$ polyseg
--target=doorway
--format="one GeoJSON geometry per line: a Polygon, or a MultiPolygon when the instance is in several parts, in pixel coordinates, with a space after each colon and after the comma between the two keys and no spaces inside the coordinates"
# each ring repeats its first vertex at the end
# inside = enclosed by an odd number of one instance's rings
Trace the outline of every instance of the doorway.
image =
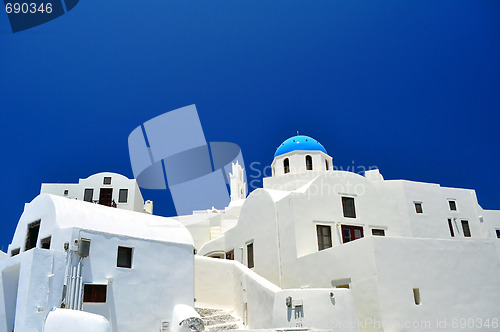
{"type": "Polygon", "coordinates": [[[346,243],[363,237],[363,227],[346,225],[342,225],[342,233],[343,243],[346,243]]]}
{"type": "Polygon", "coordinates": [[[112,205],[112,195],[113,189],[111,188],[102,188],[100,189],[99,202],[97,202],[101,205],[110,206],[112,205]]]}

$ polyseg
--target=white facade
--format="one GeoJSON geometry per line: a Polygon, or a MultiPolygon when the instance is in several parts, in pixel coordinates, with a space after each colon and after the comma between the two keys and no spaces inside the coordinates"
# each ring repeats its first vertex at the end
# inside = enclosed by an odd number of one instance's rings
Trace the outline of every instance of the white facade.
{"type": "MultiPolygon", "coordinates": [[[[194,298],[193,282],[194,266],[192,237],[186,229],[175,220],[136,212],[110,208],[77,200],[72,200],[43,193],[27,205],[20,219],[9,251],[10,257],[0,262],[0,324],[0,332],[23,331],[43,331],[45,319],[53,308],[66,308],[61,315],[67,319],[73,319],[70,311],[76,310],[96,314],[107,320],[112,331],[156,331],[169,326],[175,319],[179,324],[169,327],[170,331],[179,331],[186,320],[199,318],[193,308],[194,298]]],[[[106,326],[96,321],[102,330],[106,331],[106,326]]]]}
{"type": "Polygon", "coordinates": [[[136,180],[128,178],[120,174],[108,172],[102,172],[90,176],[85,179],[79,179],[78,184],[46,183],[42,183],[40,194],[49,194],[66,197],[71,199],[82,200],[98,204],[105,205],[127,210],[152,213],[152,202],[148,201],[145,203],[136,180]]]}
{"type": "MultiPolygon", "coordinates": [[[[330,157],[322,151],[323,147],[312,145],[312,149],[302,150],[285,149],[285,153],[275,156],[273,163],[273,176],[264,180],[264,188],[253,191],[242,205],[235,225],[200,246],[197,242],[198,255],[231,258],[243,264],[281,289],[330,289],[347,288],[354,300],[351,304],[357,315],[360,331],[416,331],[422,328],[433,330],[456,331],[459,318],[477,318],[489,323],[500,318],[500,310],[496,304],[500,293],[496,283],[500,276],[500,211],[484,211],[478,203],[474,190],[442,187],[436,184],[399,180],[385,180],[378,170],[367,171],[364,176],[348,172],[333,170],[330,157]],[[284,159],[288,159],[289,169],[285,171],[284,159]]],[[[193,216],[187,229],[206,233],[207,229],[195,221],[193,216]]],[[[326,309],[312,305],[304,314],[326,309]]],[[[324,328],[325,321],[320,319],[315,323],[324,328]]],[[[217,271],[219,263],[212,260],[213,269],[217,271]]],[[[287,320],[287,327],[293,327],[294,320],[287,320]]],[[[239,307],[243,304],[234,300],[233,307],[239,307]]],[[[474,325],[475,330],[489,327],[474,325]]]]}

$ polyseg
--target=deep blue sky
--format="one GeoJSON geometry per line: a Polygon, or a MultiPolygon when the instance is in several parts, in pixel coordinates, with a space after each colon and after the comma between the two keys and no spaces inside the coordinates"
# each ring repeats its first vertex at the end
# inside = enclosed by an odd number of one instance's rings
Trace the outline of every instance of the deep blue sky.
{"type": "MultiPolygon", "coordinates": [[[[53,21],[26,31],[12,34],[6,14],[0,14],[0,106],[3,122],[0,138],[3,148],[0,178],[2,188],[0,248],[7,249],[24,206],[38,194],[42,182],[73,182],[101,171],[113,171],[132,177],[127,145],[128,134],[141,123],[167,111],[195,103],[208,141],[230,141],[240,145],[247,165],[254,162],[270,165],[276,147],[298,130],[319,140],[339,166],[378,166],[386,179],[406,179],[474,189],[483,208],[500,209],[498,188],[500,97],[500,1],[368,1],[188,0],[98,1],[82,0],[72,11],[53,21]]],[[[155,200],[155,212],[169,215],[173,212],[168,196],[144,192],[144,197],[155,200]]]]}

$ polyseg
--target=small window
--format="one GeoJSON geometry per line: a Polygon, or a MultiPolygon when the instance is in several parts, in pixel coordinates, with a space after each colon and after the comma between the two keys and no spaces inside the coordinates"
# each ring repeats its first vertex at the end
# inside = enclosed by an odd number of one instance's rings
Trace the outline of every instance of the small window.
{"type": "Polygon", "coordinates": [[[332,247],[331,228],[330,226],[321,225],[317,225],[316,228],[317,232],[318,250],[320,251],[332,247]]]}
{"type": "Polygon", "coordinates": [[[226,253],[226,259],[230,260],[234,260],[234,250],[234,249],[227,252],[226,253]]]}
{"type": "Polygon", "coordinates": [[[325,158],[325,164],[327,172],[329,169],[328,159],[327,161],[325,158]]]}
{"type": "Polygon", "coordinates": [[[343,215],[348,218],[356,218],[356,216],[354,198],[350,197],[342,197],[343,215]]]}
{"type": "Polygon", "coordinates": [[[290,172],[289,161],[288,157],[287,159],[286,157],[283,162],[284,168],[284,173],[286,174],[290,172]]]}
{"type": "Polygon", "coordinates": [[[253,268],[254,266],[254,255],[253,246],[253,242],[247,244],[247,264],[248,268],[253,268]]]}
{"type": "Polygon", "coordinates": [[[118,202],[121,203],[127,203],[128,197],[128,189],[120,189],[119,192],[119,198],[118,202]]]}
{"type": "Polygon", "coordinates": [[[413,288],[413,292],[415,305],[421,305],[421,299],[420,295],[419,288],[413,288]]]}
{"type": "Polygon", "coordinates": [[[496,229],[496,234],[497,238],[500,238],[500,229],[496,229]]]}
{"type": "Polygon", "coordinates": [[[449,205],[451,211],[457,211],[456,201],[452,200],[450,200],[448,201],[449,205]]]}
{"type": "Polygon", "coordinates": [[[44,249],[50,249],[51,242],[51,238],[50,236],[45,238],[40,241],[41,243],[41,248],[44,249]]]}
{"type": "Polygon", "coordinates": [[[95,191],[91,188],[86,188],[84,191],[84,201],[91,202],[93,201],[93,191],[95,191]]]}
{"type": "Polygon", "coordinates": [[[451,237],[454,237],[455,236],[452,222],[452,219],[448,219],[448,224],[450,232],[451,237]]]}
{"type": "Polygon", "coordinates": [[[385,236],[385,230],[383,229],[372,229],[372,235],[377,236],[385,236]]]}
{"type": "Polygon", "coordinates": [[[312,157],[309,155],[308,154],[305,158],[306,164],[306,170],[313,170],[312,157]]]}
{"type": "Polygon", "coordinates": [[[83,302],[100,303],[105,303],[106,301],[107,285],[88,284],[84,284],[84,291],[83,302]]]}
{"type": "Polygon", "coordinates": [[[25,251],[29,250],[36,247],[40,225],[40,220],[35,221],[35,222],[28,224],[27,237],[26,235],[25,251]]]}
{"type": "Polygon", "coordinates": [[[423,213],[422,203],[420,202],[414,202],[414,206],[415,206],[416,213],[420,214],[423,213]]]}
{"type": "Polygon", "coordinates": [[[119,246],[118,248],[117,257],[117,267],[126,268],[131,268],[132,266],[132,255],[133,249],[129,247],[123,247],[119,246]]]}
{"type": "Polygon", "coordinates": [[[111,183],[111,177],[104,177],[103,182],[104,185],[110,185],[111,183]]]}
{"type": "Polygon", "coordinates": [[[16,248],[12,250],[11,251],[11,257],[18,255],[20,252],[20,248],[16,248]]]}
{"type": "Polygon", "coordinates": [[[64,190],[64,195],[68,195],[69,191],[68,190],[64,190]]]}
{"type": "Polygon", "coordinates": [[[464,235],[464,237],[471,237],[471,235],[468,220],[461,220],[462,227],[464,235]]]}

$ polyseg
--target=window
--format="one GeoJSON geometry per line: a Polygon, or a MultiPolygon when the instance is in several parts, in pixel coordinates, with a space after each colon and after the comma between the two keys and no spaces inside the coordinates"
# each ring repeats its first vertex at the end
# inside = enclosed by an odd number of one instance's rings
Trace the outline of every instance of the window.
{"type": "Polygon", "coordinates": [[[421,305],[421,300],[420,295],[419,288],[413,288],[414,301],[416,305],[421,305]]]}
{"type": "Polygon", "coordinates": [[[117,257],[117,267],[126,268],[131,268],[132,266],[132,253],[133,249],[129,247],[123,247],[119,246],[118,248],[117,257]]]}
{"type": "Polygon", "coordinates": [[[312,159],[313,158],[309,155],[308,154],[305,158],[306,164],[306,170],[313,170],[312,159]]]}
{"type": "Polygon", "coordinates": [[[317,233],[318,249],[319,251],[332,247],[331,231],[331,227],[329,226],[322,225],[316,225],[317,233]]]}
{"type": "Polygon", "coordinates": [[[451,211],[457,211],[456,201],[452,200],[450,200],[448,201],[449,205],[451,211]]]}
{"type": "Polygon", "coordinates": [[[363,237],[363,228],[358,226],[341,225],[343,226],[341,227],[342,231],[343,243],[346,243],[363,237]]]}
{"type": "Polygon", "coordinates": [[[471,237],[471,235],[469,225],[467,220],[461,220],[462,227],[464,235],[464,237],[471,237]]]}
{"type": "Polygon", "coordinates": [[[41,248],[44,249],[50,249],[51,241],[51,236],[45,238],[40,241],[41,243],[41,248]]]}
{"type": "Polygon", "coordinates": [[[377,236],[385,236],[385,230],[383,229],[372,229],[372,235],[377,236]]]}
{"type": "Polygon", "coordinates": [[[128,195],[128,189],[120,189],[119,192],[119,197],[118,202],[121,203],[127,203],[128,195]]]}
{"type": "Polygon", "coordinates": [[[20,248],[16,248],[16,249],[11,250],[11,257],[18,255],[20,252],[20,248]]]}
{"type": "Polygon", "coordinates": [[[253,268],[254,266],[254,255],[253,246],[253,242],[247,244],[247,264],[248,268],[253,268]]]}
{"type": "Polygon", "coordinates": [[[88,188],[84,190],[84,201],[91,202],[93,201],[93,191],[95,191],[91,188],[88,188]]]}
{"type": "Polygon", "coordinates": [[[104,303],[106,302],[107,285],[88,284],[84,284],[84,291],[83,302],[104,303]]]}
{"type": "Polygon", "coordinates": [[[35,247],[36,247],[38,236],[40,225],[40,220],[35,221],[35,222],[28,224],[27,237],[26,235],[25,251],[29,250],[35,247]]]}
{"type": "Polygon", "coordinates": [[[288,157],[287,159],[286,157],[283,162],[284,168],[284,173],[286,174],[290,172],[289,161],[288,157]]]}
{"type": "Polygon", "coordinates": [[[64,190],[64,195],[68,195],[69,191],[68,190],[64,190]]]}
{"type": "Polygon", "coordinates": [[[496,229],[496,234],[497,238],[500,238],[500,229],[496,229]]]}
{"type": "Polygon", "coordinates": [[[226,253],[226,259],[230,260],[234,260],[234,249],[231,250],[227,252],[226,253]]]}
{"type": "Polygon", "coordinates": [[[103,182],[104,185],[110,185],[111,183],[111,177],[104,177],[103,182]]]}
{"type": "Polygon", "coordinates": [[[452,222],[452,219],[448,219],[448,224],[450,232],[451,237],[454,237],[455,236],[452,222]]]}
{"type": "Polygon", "coordinates": [[[325,158],[325,164],[327,172],[329,169],[328,159],[327,161],[325,158]]]}
{"type": "Polygon", "coordinates": [[[343,215],[348,218],[356,218],[354,199],[355,198],[349,197],[342,197],[343,215]]]}
{"type": "Polygon", "coordinates": [[[420,214],[423,213],[422,203],[420,202],[414,202],[414,206],[415,206],[416,213],[420,214]]]}

